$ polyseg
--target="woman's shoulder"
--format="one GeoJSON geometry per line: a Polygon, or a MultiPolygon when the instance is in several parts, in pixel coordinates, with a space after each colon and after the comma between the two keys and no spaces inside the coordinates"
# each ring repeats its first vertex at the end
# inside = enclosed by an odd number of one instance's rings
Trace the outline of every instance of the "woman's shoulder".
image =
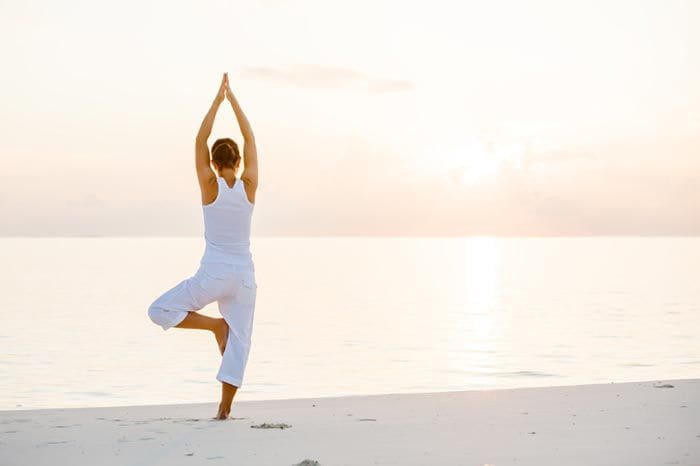
{"type": "Polygon", "coordinates": [[[256,195],[257,183],[253,184],[253,182],[243,177],[240,177],[238,183],[242,185],[240,190],[247,203],[253,206],[255,202],[255,193],[256,195]]]}
{"type": "Polygon", "coordinates": [[[200,184],[201,195],[202,205],[204,207],[211,205],[215,203],[219,196],[220,186],[220,182],[218,177],[213,177],[213,178],[206,180],[206,182],[200,184]]]}

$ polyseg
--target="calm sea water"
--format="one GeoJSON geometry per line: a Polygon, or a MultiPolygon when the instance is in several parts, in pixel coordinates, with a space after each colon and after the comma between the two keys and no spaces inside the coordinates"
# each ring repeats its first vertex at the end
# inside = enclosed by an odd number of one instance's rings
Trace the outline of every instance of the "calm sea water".
{"type": "MultiPolygon", "coordinates": [[[[496,239],[492,238],[418,239],[392,238],[260,238],[252,240],[259,287],[252,350],[243,388],[236,397],[240,400],[559,385],[700,377],[700,238],[630,238],[496,239]]],[[[204,241],[197,238],[0,238],[2,297],[0,335],[0,409],[148,404],[216,401],[220,392],[215,377],[220,359],[213,338],[205,332],[175,329],[165,332],[147,319],[147,306],[161,293],[196,271],[204,241]]],[[[215,304],[204,309],[206,314],[219,315],[215,304]]]]}

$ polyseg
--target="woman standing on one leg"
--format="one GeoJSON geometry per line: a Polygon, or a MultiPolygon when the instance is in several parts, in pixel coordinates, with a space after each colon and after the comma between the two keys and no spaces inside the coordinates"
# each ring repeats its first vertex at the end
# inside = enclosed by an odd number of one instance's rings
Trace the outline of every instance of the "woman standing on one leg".
{"type": "Polygon", "coordinates": [[[251,127],[230,88],[226,72],[216,97],[202,123],[195,144],[195,162],[203,209],[206,248],[197,272],[160,296],[149,308],[148,314],[152,321],[167,330],[172,327],[207,330],[213,332],[223,358],[216,378],[222,383],[221,399],[216,419],[227,419],[235,393],[241,385],[250,350],[253,319],[257,289],[254,266],[250,249],[250,230],[252,214],[258,182],[258,165],[255,141],[251,127]],[[211,155],[207,144],[218,108],[225,98],[231,103],[244,140],[243,158],[244,168],[240,178],[236,178],[241,160],[237,144],[230,138],[219,139],[212,144],[211,155]],[[215,300],[223,319],[215,319],[196,312],[215,300]],[[212,170],[212,162],[216,171],[212,170]]]}

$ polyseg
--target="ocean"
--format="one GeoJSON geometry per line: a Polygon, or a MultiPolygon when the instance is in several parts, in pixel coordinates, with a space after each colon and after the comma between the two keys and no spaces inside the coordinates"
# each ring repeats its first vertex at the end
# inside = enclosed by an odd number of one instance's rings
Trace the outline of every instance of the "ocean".
{"type": "MultiPolygon", "coordinates": [[[[252,238],[258,288],[252,348],[244,383],[235,399],[248,400],[565,385],[700,377],[700,238],[642,237],[506,238],[392,238],[332,237],[324,238],[252,238]]],[[[220,387],[215,378],[220,358],[214,339],[208,332],[178,329],[164,331],[149,320],[146,308],[162,292],[195,273],[205,244],[202,238],[155,238],[98,237],[92,238],[0,238],[2,297],[0,335],[0,409],[135,405],[218,401],[220,387]]],[[[215,303],[202,311],[218,317],[215,303]]]]}

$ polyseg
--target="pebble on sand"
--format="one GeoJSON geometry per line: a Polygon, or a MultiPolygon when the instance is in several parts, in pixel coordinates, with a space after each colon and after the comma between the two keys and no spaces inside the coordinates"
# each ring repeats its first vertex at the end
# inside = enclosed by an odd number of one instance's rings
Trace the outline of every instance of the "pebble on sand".
{"type": "Polygon", "coordinates": [[[320,464],[319,462],[315,460],[306,459],[301,462],[294,465],[292,466],[320,466],[320,464]]]}
{"type": "Polygon", "coordinates": [[[251,425],[251,428],[266,429],[281,429],[290,428],[293,426],[283,423],[263,423],[261,424],[255,425],[251,425]]]}

